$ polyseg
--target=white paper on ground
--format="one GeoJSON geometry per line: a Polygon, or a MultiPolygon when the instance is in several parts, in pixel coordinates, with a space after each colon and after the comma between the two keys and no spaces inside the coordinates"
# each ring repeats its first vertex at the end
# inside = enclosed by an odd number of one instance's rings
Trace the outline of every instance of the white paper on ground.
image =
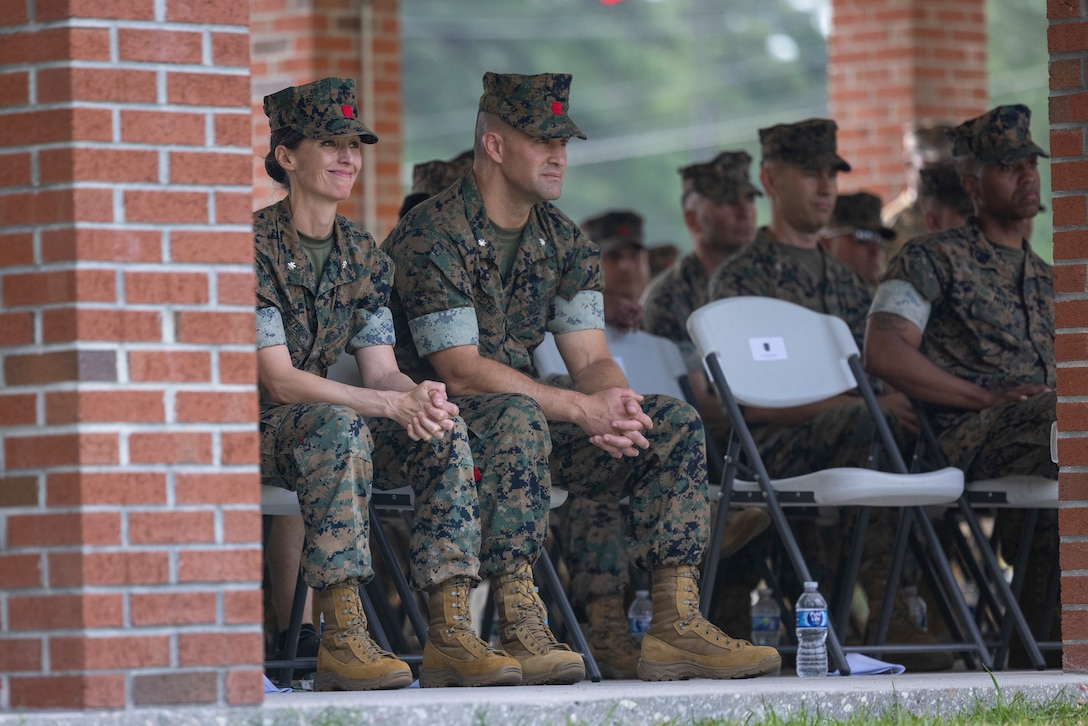
{"type": "Polygon", "coordinates": [[[264,686],[264,693],[287,693],[292,692],[292,688],[281,688],[276,686],[267,676],[263,676],[264,686]]]}
{"type": "MultiPolygon", "coordinates": [[[[904,673],[906,669],[903,665],[884,662],[860,653],[846,653],[847,662],[850,667],[850,675],[874,675],[887,674],[896,675],[904,673]]],[[[840,675],[837,670],[828,674],[834,676],[840,675]]]]}

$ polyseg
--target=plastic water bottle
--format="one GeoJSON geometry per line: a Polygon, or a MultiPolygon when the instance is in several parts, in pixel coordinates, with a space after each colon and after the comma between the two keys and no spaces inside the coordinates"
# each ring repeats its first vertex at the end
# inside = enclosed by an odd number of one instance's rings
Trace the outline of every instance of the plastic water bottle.
{"type": "Polygon", "coordinates": [[[920,630],[927,631],[928,626],[927,607],[925,600],[918,594],[916,586],[904,586],[904,596],[907,603],[911,619],[920,630]]]}
{"type": "Polygon", "coordinates": [[[769,588],[759,588],[757,602],[751,607],[751,642],[755,645],[778,647],[780,639],[780,607],[773,597],[769,588]]]}
{"type": "Polygon", "coordinates": [[[802,677],[817,677],[826,676],[828,672],[828,656],[826,643],[828,620],[827,603],[818,591],[816,582],[808,581],[804,583],[804,591],[796,603],[797,626],[796,631],[798,646],[796,661],[797,676],[802,677]]]}
{"type": "Polygon", "coordinates": [[[636,641],[641,642],[644,634],[649,630],[652,617],[652,603],[647,590],[637,590],[635,599],[629,607],[627,614],[630,634],[634,637],[636,641]]]}

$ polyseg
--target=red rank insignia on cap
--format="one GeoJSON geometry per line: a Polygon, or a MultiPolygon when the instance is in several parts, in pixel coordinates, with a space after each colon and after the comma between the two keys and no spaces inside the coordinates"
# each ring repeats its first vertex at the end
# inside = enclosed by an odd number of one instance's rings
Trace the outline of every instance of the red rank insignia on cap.
{"type": "Polygon", "coordinates": [[[341,106],[344,117],[349,118],[355,118],[353,108],[349,105],[345,104],[341,106]]]}
{"type": "Polygon", "coordinates": [[[561,102],[553,101],[551,104],[552,113],[557,115],[562,114],[562,106],[561,102]]]}

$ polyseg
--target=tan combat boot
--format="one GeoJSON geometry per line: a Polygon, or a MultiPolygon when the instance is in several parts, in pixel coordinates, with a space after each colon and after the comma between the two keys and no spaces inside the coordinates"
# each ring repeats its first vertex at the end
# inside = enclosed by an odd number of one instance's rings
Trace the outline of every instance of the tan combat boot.
{"type": "Polygon", "coordinates": [[[313,691],[333,691],[391,689],[407,687],[413,679],[409,666],[391,654],[379,648],[369,636],[356,581],[348,580],[316,592],[317,603],[324,618],[324,629],[317,657],[317,671],[313,685],[313,691]]]}
{"type": "Polygon", "coordinates": [[[754,677],[776,672],[782,661],[776,649],[766,646],[755,646],[745,640],[733,639],[704,618],[699,611],[698,569],[692,566],[658,568],[653,573],[652,599],[653,613],[650,629],[644,636],[637,675],[643,680],[654,681],[677,680],[695,677],[722,679],[754,677]]]}
{"type": "Polygon", "coordinates": [[[582,656],[573,652],[567,645],[559,643],[545,623],[546,610],[535,590],[531,566],[523,560],[514,571],[495,577],[492,583],[498,619],[498,630],[504,652],[516,658],[522,667],[522,685],[573,684],[585,679],[585,670],[582,656]]]}
{"type": "Polygon", "coordinates": [[[637,675],[637,666],[640,654],[639,647],[631,637],[623,605],[623,596],[619,593],[591,597],[586,607],[590,628],[588,643],[604,679],[634,679],[637,675]]]}
{"type": "Polygon", "coordinates": [[[424,647],[419,681],[421,687],[519,685],[522,680],[521,668],[517,660],[491,647],[478,637],[472,625],[469,607],[470,580],[466,577],[453,577],[430,590],[428,604],[429,616],[428,639],[424,647]]]}

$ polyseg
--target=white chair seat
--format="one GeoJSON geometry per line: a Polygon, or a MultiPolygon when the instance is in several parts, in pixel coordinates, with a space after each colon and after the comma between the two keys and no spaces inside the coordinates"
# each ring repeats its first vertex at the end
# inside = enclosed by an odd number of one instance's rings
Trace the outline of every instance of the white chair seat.
{"type": "MultiPolygon", "coordinates": [[[[795,477],[773,480],[773,488],[780,493],[791,492],[807,495],[794,502],[780,497],[783,506],[813,506],[826,507],[849,506],[900,507],[948,504],[957,501],[964,489],[962,471],[952,466],[931,472],[908,474],[900,474],[856,468],[831,468],[795,477]]],[[[734,489],[738,492],[759,493],[758,482],[736,479],[734,489]]]]}
{"type": "Polygon", "coordinates": [[[974,503],[1003,508],[1023,508],[1027,509],[1044,508],[1058,508],[1058,481],[1039,476],[1025,475],[1010,475],[994,479],[973,481],[966,484],[965,489],[974,503]]]}
{"type": "Polygon", "coordinates": [[[569,494],[567,490],[563,488],[552,486],[551,488],[550,501],[550,509],[556,509],[562,506],[566,501],[569,494]]]}
{"type": "MultiPolygon", "coordinates": [[[[281,516],[299,515],[301,512],[296,492],[275,485],[261,484],[261,515],[281,516]]],[[[410,508],[410,504],[413,500],[413,491],[411,487],[406,486],[389,490],[375,490],[375,493],[394,495],[406,498],[404,506],[410,508]]]]}
{"type": "Polygon", "coordinates": [[[297,496],[295,492],[284,488],[266,484],[261,484],[261,515],[281,516],[300,515],[301,513],[297,496]]]}

